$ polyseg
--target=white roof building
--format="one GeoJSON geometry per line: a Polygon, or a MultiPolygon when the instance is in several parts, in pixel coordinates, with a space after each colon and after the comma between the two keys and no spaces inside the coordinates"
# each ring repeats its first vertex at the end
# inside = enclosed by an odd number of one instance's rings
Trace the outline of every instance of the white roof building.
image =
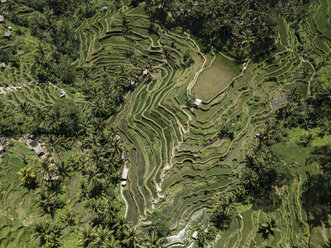
{"type": "Polygon", "coordinates": [[[194,231],[192,235],[192,238],[196,240],[198,237],[198,231],[194,231]]]}
{"type": "Polygon", "coordinates": [[[123,180],[127,180],[128,176],[129,169],[128,168],[124,168],[122,172],[121,179],[123,180]]]}
{"type": "Polygon", "coordinates": [[[193,104],[194,107],[199,108],[200,108],[200,106],[202,102],[202,100],[201,100],[197,98],[196,98],[193,104]]]}
{"type": "Polygon", "coordinates": [[[0,23],[3,23],[5,19],[3,15],[0,15],[0,23]]]}

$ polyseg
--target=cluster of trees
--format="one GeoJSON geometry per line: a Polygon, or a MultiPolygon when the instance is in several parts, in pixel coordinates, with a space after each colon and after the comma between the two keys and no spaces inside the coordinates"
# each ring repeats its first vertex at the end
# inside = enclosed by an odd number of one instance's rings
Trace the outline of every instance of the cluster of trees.
{"type": "Polygon", "coordinates": [[[278,110],[276,114],[276,118],[281,121],[284,128],[299,128],[305,130],[305,134],[299,140],[298,145],[305,147],[310,152],[306,161],[307,168],[313,168],[317,166],[321,171],[317,174],[312,170],[308,169],[306,176],[306,180],[303,186],[303,192],[301,198],[304,207],[307,213],[309,226],[316,226],[324,223],[328,224],[331,203],[330,201],[331,197],[330,193],[331,183],[331,162],[330,142],[328,141],[324,144],[313,147],[310,145],[315,138],[322,138],[331,134],[330,123],[330,113],[331,105],[330,92],[331,88],[330,67],[330,62],[325,62],[324,66],[320,67],[311,83],[311,95],[306,99],[298,99],[289,103],[288,105],[278,110]],[[312,129],[318,130],[317,137],[314,137],[311,132],[312,129]]]}
{"type": "Polygon", "coordinates": [[[19,60],[17,55],[17,51],[12,47],[8,47],[8,48],[0,50],[0,61],[15,67],[18,67],[19,63],[19,60]]]}
{"type": "Polygon", "coordinates": [[[277,122],[271,122],[261,134],[260,133],[258,144],[253,150],[251,154],[247,155],[244,164],[245,164],[239,176],[241,184],[241,198],[247,200],[252,203],[254,208],[261,209],[267,212],[273,211],[279,207],[281,203],[281,199],[276,190],[287,184],[291,179],[291,175],[288,166],[283,163],[272,151],[270,147],[273,144],[278,141],[282,133],[281,128],[277,122]]]}
{"type": "MultiPolygon", "coordinates": [[[[34,1],[21,0],[14,2],[9,0],[5,5],[5,15],[9,20],[19,26],[27,27],[31,30],[31,34],[39,38],[38,48],[36,52],[34,69],[32,71],[37,78],[39,82],[47,82],[73,84],[75,77],[74,69],[71,65],[74,60],[79,56],[79,44],[76,32],[75,30],[84,18],[92,17],[96,11],[96,6],[93,5],[92,1],[84,0],[70,0],[66,1],[42,0],[34,1]],[[31,11],[33,15],[21,15],[17,12],[22,6],[31,11]]],[[[7,60],[11,59],[10,63],[15,63],[14,56],[8,56],[8,49],[6,49],[7,60]]]]}
{"type": "Polygon", "coordinates": [[[228,139],[233,140],[234,136],[235,132],[234,134],[234,129],[231,124],[227,123],[225,124],[224,124],[220,131],[218,135],[220,139],[226,138],[230,138],[228,139]]]}
{"type": "MultiPolygon", "coordinates": [[[[217,48],[231,54],[239,60],[242,60],[248,57],[259,58],[269,54],[274,47],[275,40],[277,37],[277,19],[279,14],[285,13],[294,6],[298,9],[303,10],[303,5],[308,1],[291,0],[293,1],[275,0],[266,1],[248,0],[233,1],[229,0],[197,1],[183,0],[185,1],[169,0],[146,0],[146,10],[154,18],[171,27],[181,26],[200,38],[207,47],[215,46],[217,48]]],[[[132,1],[132,4],[137,4],[137,1],[132,1]]],[[[303,18],[299,14],[298,17],[303,18]]]]}

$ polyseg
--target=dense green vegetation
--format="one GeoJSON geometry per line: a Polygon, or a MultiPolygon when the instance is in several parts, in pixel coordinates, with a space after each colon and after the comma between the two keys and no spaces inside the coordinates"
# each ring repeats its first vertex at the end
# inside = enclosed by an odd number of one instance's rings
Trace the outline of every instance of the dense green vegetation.
{"type": "Polygon", "coordinates": [[[328,247],[331,238],[330,219],[330,150],[331,144],[330,121],[330,38],[330,1],[226,1],[187,1],[65,0],[7,1],[0,6],[5,19],[0,29],[0,139],[7,151],[0,154],[0,210],[0,247],[208,247],[328,247]],[[46,153],[40,157],[25,144],[32,135],[46,153]],[[121,172],[124,167],[129,168],[127,184],[121,187],[121,172]],[[196,97],[204,100],[199,108],[192,108],[196,97]],[[9,30],[12,36],[4,39],[3,34],[9,30]]]}

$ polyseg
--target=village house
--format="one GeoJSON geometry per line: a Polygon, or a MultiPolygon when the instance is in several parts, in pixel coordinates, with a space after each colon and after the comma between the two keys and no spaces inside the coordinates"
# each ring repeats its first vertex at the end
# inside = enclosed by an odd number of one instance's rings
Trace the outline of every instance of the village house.
{"type": "Polygon", "coordinates": [[[29,147],[31,151],[35,151],[35,152],[38,156],[42,156],[44,153],[44,152],[40,144],[38,144],[38,142],[34,140],[32,141],[29,143],[28,142],[28,147],[29,147]]]}
{"type": "Polygon", "coordinates": [[[0,23],[4,23],[5,19],[3,15],[0,15],[0,23]]]}

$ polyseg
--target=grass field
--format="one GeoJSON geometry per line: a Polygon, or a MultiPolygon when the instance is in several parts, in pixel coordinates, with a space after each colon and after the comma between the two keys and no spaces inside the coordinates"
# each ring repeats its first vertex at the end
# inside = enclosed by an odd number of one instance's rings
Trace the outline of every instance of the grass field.
{"type": "Polygon", "coordinates": [[[207,101],[217,94],[219,92],[225,89],[232,80],[232,79],[240,74],[240,66],[237,65],[232,61],[220,53],[219,53],[213,61],[210,67],[208,67],[200,74],[196,83],[193,88],[193,94],[202,100],[207,101]]]}

